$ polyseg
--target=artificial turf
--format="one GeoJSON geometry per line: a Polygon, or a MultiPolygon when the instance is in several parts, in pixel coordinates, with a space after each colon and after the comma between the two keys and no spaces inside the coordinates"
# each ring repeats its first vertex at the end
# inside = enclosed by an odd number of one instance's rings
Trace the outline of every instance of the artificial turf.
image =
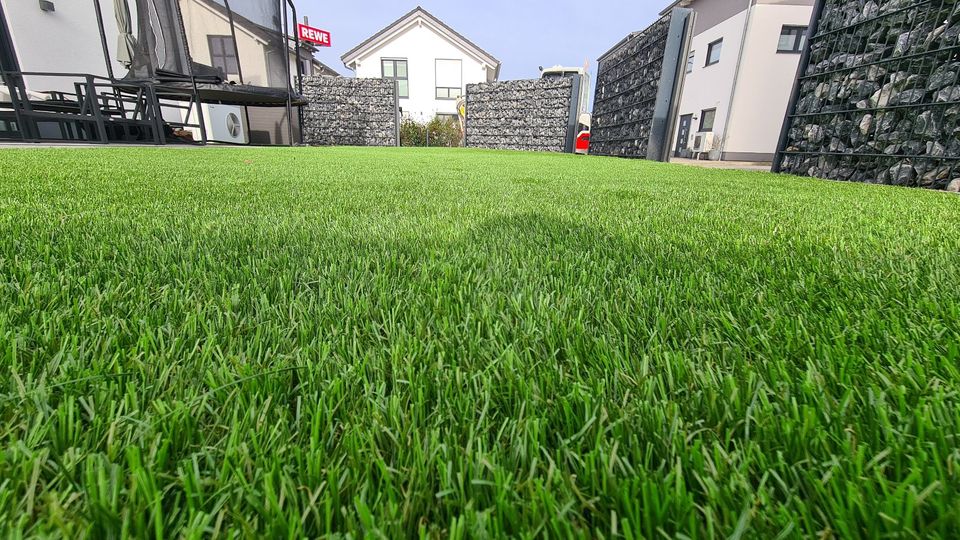
{"type": "Polygon", "coordinates": [[[0,152],[0,527],[3,536],[312,537],[337,533],[371,537],[614,537],[637,538],[949,537],[960,529],[960,198],[942,193],[591,157],[432,149],[116,149],[10,149],[0,152]]]}

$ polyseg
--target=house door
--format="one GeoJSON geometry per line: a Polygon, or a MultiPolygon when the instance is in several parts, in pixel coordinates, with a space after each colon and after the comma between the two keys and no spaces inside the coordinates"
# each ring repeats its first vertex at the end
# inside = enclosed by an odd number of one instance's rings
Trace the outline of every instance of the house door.
{"type": "Polygon", "coordinates": [[[685,156],[688,148],[688,144],[693,114],[688,114],[680,117],[680,120],[678,130],[678,136],[675,154],[676,157],[680,157],[685,156]]]}

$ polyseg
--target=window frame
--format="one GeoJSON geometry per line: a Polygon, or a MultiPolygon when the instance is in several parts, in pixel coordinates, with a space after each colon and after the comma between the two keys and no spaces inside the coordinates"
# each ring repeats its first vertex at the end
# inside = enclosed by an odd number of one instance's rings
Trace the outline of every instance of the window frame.
{"type": "Polygon", "coordinates": [[[695,67],[696,61],[696,51],[690,51],[688,55],[686,68],[685,69],[685,74],[689,74],[693,72],[695,67]]]}
{"type": "Polygon", "coordinates": [[[435,87],[435,100],[454,101],[462,97],[463,93],[461,88],[457,87],[441,87],[437,86],[439,87],[435,87]],[[457,94],[456,97],[450,97],[450,91],[456,91],[457,94]],[[445,97],[440,95],[441,90],[446,91],[447,96],[445,97]]]}
{"type": "Polygon", "coordinates": [[[714,132],[716,117],[717,108],[711,108],[702,110],[700,116],[698,133],[703,132],[714,132]],[[709,129],[705,129],[704,122],[707,113],[712,113],[713,115],[709,129]]]}
{"type": "Polygon", "coordinates": [[[449,101],[455,101],[464,95],[463,85],[463,60],[456,58],[437,58],[434,60],[435,92],[434,96],[436,100],[449,101]],[[437,81],[438,75],[438,66],[440,61],[455,61],[459,63],[460,67],[460,79],[461,87],[456,87],[440,86],[437,81]],[[456,97],[449,97],[451,90],[456,90],[458,94],[456,97]],[[440,90],[445,90],[447,94],[447,97],[440,97],[440,90]]]}
{"type": "Polygon", "coordinates": [[[777,54],[801,54],[806,44],[806,39],[809,28],[808,26],[796,25],[783,25],[779,37],[777,45],[777,54]],[[789,49],[780,49],[780,41],[785,36],[785,32],[790,31],[795,31],[800,30],[794,37],[793,42],[793,48],[789,49]]]}
{"type": "Polygon", "coordinates": [[[707,49],[706,62],[704,67],[707,67],[718,64],[720,62],[722,54],[722,47],[724,39],[721,38],[708,44],[707,49]],[[718,45],[720,48],[720,53],[715,61],[711,62],[712,53],[718,45]]]}
{"type": "Polygon", "coordinates": [[[409,63],[407,58],[381,58],[381,78],[397,81],[406,81],[406,95],[403,95],[400,90],[400,85],[397,83],[397,94],[399,99],[409,99],[410,95],[409,80],[409,63]],[[406,76],[402,77],[398,75],[398,68],[399,63],[403,63],[405,67],[406,76]],[[385,66],[388,62],[392,64],[393,70],[393,76],[387,76],[386,73],[385,66]]]}
{"type": "Polygon", "coordinates": [[[239,59],[236,43],[232,35],[207,35],[208,47],[210,58],[211,67],[223,70],[225,77],[240,76],[239,59]],[[215,54],[214,49],[214,42],[218,40],[222,43],[224,53],[219,55],[215,54]],[[231,72],[227,70],[228,61],[231,57],[234,61],[236,66],[236,72],[231,72]],[[223,59],[223,67],[217,65],[217,58],[223,59]]]}

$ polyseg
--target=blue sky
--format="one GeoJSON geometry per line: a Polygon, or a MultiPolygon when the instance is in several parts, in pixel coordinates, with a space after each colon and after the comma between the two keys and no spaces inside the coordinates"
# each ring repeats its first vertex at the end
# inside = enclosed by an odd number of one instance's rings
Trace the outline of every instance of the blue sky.
{"type": "MultiPolygon", "coordinates": [[[[669,0],[549,0],[488,0],[484,2],[453,0],[420,0],[419,4],[502,62],[501,80],[539,77],[538,66],[582,66],[585,60],[590,60],[590,73],[595,76],[595,60],[630,32],[643,29],[656,19],[659,12],[668,4],[669,0]]],[[[316,0],[297,0],[298,16],[307,15],[311,25],[331,32],[333,47],[322,50],[316,55],[318,59],[345,75],[352,75],[339,59],[341,55],[418,5],[416,1],[407,2],[392,0],[342,0],[335,2],[316,0]]]]}

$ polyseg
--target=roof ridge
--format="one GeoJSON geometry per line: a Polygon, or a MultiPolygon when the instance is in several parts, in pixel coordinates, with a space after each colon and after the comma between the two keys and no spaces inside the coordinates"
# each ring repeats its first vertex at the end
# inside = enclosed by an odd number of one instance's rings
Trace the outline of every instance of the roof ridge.
{"type": "Polygon", "coordinates": [[[356,55],[368,46],[374,43],[380,38],[402,23],[415,15],[420,14],[438,26],[444,31],[461,41],[469,48],[473,48],[478,56],[484,57],[492,63],[499,73],[499,67],[502,63],[498,59],[475,43],[458,32],[420,5],[416,7],[399,18],[389,24],[365,40],[342,55],[341,60],[347,65],[347,59],[356,55]]]}

